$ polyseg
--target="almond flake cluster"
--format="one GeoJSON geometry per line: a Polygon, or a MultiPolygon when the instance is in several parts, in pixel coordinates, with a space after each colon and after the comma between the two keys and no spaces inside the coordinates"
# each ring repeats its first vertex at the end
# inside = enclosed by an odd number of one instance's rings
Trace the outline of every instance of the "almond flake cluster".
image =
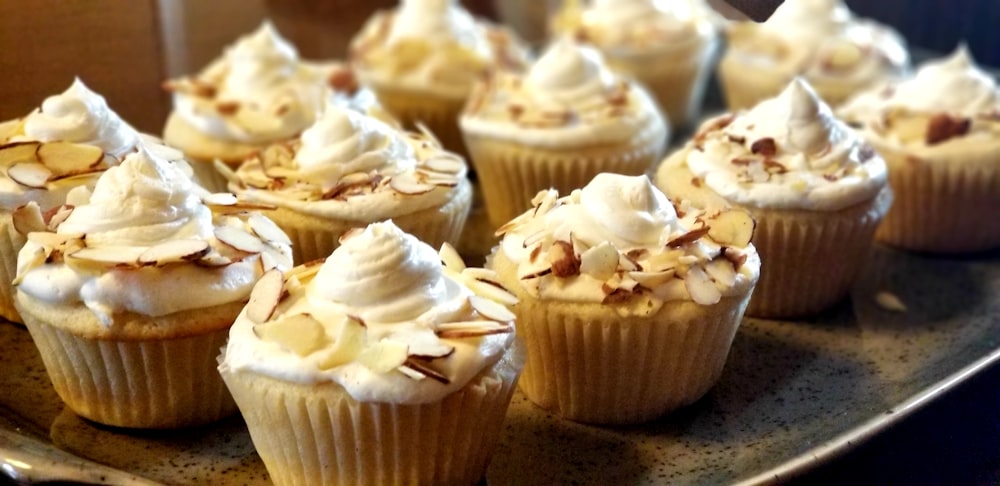
{"type": "Polygon", "coordinates": [[[755,221],[747,212],[734,209],[703,211],[692,207],[687,202],[673,203],[679,219],[679,229],[664,235],[662,246],[623,251],[606,241],[590,247],[571,234],[565,239],[557,239],[551,231],[538,224],[547,213],[564,204],[576,204],[579,198],[579,190],[559,199],[555,190],[540,192],[533,200],[533,208],[497,230],[497,236],[515,232],[524,236],[523,246],[529,253],[528,261],[520,263],[518,277],[542,294],[545,286],[556,284],[555,280],[575,279],[585,276],[600,282],[604,304],[626,303],[653,314],[665,301],[690,299],[701,305],[712,305],[720,300],[724,292],[735,285],[740,271],[748,256],[746,249],[753,235],[755,221]]]}
{"type": "Polygon", "coordinates": [[[465,177],[466,165],[460,156],[443,150],[431,135],[408,132],[404,135],[419,154],[414,168],[395,173],[377,169],[365,172],[348,173],[335,180],[328,180],[318,184],[313,180],[308,180],[299,176],[299,168],[294,158],[302,143],[297,140],[271,145],[250,157],[236,173],[224,163],[215,163],[216,167],[229,182],[241,187],[279,192],[286,196],[304,201],[338,200],[343,202],[349,198],[387,191],[392,191],[404,195],[418,195],[427,193],[439,187],[448,188],[456,187],[465,177]]]}

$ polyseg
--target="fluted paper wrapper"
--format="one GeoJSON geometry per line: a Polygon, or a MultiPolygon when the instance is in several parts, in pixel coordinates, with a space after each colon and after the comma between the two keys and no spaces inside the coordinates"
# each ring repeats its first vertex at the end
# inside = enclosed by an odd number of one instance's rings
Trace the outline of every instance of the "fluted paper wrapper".
{"type": "Polygon", "coordinates": [[[629,141],[619,146],[610,146],[545,150],[467,134],[466,141],[480,182],[488,216],[493,229],[498,228],[531,207],[530,201],[539,191],[551,188],[557,189],[561,195],[567,195],[574,189],[583,188],[597,173],[608,172],[629,175],[643,175],[653,166],[661,154],[666,134],[662,133],[648,135],[638,140],[629,141]]]}
{"type": "Polygon", "coordinates": [[[465,99],[453,99],[434,96],[430,94],[410,91],[396,90],[382,86],[369,86],[375,93],[382,107],[396,118],[406,127],[412,129],[422,125],[429,129],[445,149],[465,156],[467,152],[458,124],[458,118],[464,107],[465,99]]]}
{"type": "Polygon", "coordinates": [[[412,484],[473,485],[483,478],[498,439],[523,360],[509,351],[506,357],[476,377],[463,388],[439,401],[425,404],[400,404],[356,401],[336,383],[306,384],[286,382],[248,371],[233,371],[221,366],[222,376],[232,393],[248,426],[252,440],[274,483],[278,486],[316,484],[359,485],[408,485],[412,484]]]}
{"type": "Polygon", "coordinates": [[[699,399],[718,381],[751,293],[724,297],[716,305],[704,306],[688,301],[666,301],[659,311],[649,316],[620,316],[612,305],[544,300],[530,297],[517,281],[516,268],[500,251],[494,255],[494,265],[506,287],[515,291],[521,301],[515,307],[519,332],[525,342],[528,358],[519,386],[526,397],[538,405],[573,421],[598,424],[636,424],[654,419],[699,399]]]}
{"type": "Polygon", "coordinates": [[[950,253],[983,251],[1000,247],[1000,217],[996,214],[1000,206],[1000,164],[968,163],[962,160],[922,160],[882,145],[877,148],[889,165],[889,181],[895,192],[895,201],[876,233],[876,240],[907,250],[950,253]]]}
{"type": "Polygon", "coordinates": [[[892,202],[892,191],[886,187],[874,199],[836,212],[748,209],[758,221],[752,242],[758,251],[762,262],[760,279],[746,313],[751,316],[777,318],[806,316],[824,310],[846,297],[854,280],[870,252],[875,230],[892,202]]]}
{"type": "MultiPolygon", "coordinates": [[[[352,228],[363,227],[376,221],[361,222],[357,221],[329,219],[296,212],[289,209],[279,208],[266,214],[289,236],[292,243],[293,258],[296,264],[300,264],[329,256],[339,245],[339,238],[352,228]]],[[[454,196],[440,207],[433,207],[410,213],[390,217],[399,228],[438,249],[445,241],[453,244],[459,240],[469,213],[472,199],[470,183],[463,181],[456,187],[454,196]]]]}
{"type": "Polygon", "coordinates": [[[12,282],[16,275],[18,253],[26,243],[26,238],[15,230],[12,221],[10,211],[0,211],[0,261],[0,299],[0,317],[9,321],[18,323],[22,322],[21,318],[14,305],[14,297],[16,290],[12,282]]]}
{"type": "Polygon", "coordinates": [[[160,429],[201,425],[218,420],[235,412],[236,406],[216,370],[218,349],[224,345],[228,336],[228,328],[186,338],[124,341],[86,338],[40,321],[28,310],[24,315],[25,323],[40,353],[49,376],[58,395],[77,414],[95,422],[118,427],[160,429]]]}

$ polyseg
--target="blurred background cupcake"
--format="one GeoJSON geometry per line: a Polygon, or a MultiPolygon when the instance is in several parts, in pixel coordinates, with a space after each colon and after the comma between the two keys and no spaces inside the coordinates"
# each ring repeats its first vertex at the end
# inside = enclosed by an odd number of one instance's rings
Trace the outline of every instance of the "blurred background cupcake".
{"type": "Polygon", "coordinates": [[[229,181],[229,189],[243,200],[276,206],[269,216],[290,236],[296,262],[301,263],[328,256],[338,245],[338,240],[351,229],[390,219],[406,231],[435,247],[458,240],[470,209],[472,193],[465,162],[459,155],[443,150],[431,136],[401,130],[358,111],[330,104],[317,121],[298,137],[287,142],[269,146],[246,160],[234,171],[221,167],[229,181]]]}
{"type": "Polygon", "coordinates": [[[673,127],[683,127],[698,117],[709,76],[715,66],[716,55],[720,46],[719,29],[707,5],[695,6],[698,1],[618,0],[564,1],[562,10],[553,17],[553,31],[556,36],[567,35],[598,48],[611,68],[636,79],[645,85],[654,96],[673,127]]]}
{"type": "Polygon", "coordinates": [[[163,86],[173,94],[173,109],[163,129],[164,140],[180,149],[193,160],[196,178],[207,188],[214,191],[224,191],[225,181],[214,168],[213,161],[217,159],[232,166],[271,143],[293,138],[315,121],[332,89],[353,89],[356,85],[348,69],[341,63],[313,63],[300,60],[295,47],[280,36],[270,22],[265,21],[255,32],[243,36],[225,50],[224,54],[197,74],[169,80],[163,86]]]}
{"type": "Polygon", "coordinates": [[[566,192],[582,187],[600,172],[640,175],[649,170],[662,154],[669,136],[668,124],[652,97],[637,83],[608,69],[599,52],[563,37],[550,46],[524,74],[499,72],[479,83],[461,118],[461,125],[474,167],[478,173],[490,223],[496,228],[523,212],[538,191],[551,188],[566,192]]]}
{"type": "Polygon", "coordinates": [[[885,25],[855,16],[841,0],[786,0],[764,23],[740,22],[731,24],[727,33],[728,45],[717,72],[727,107],[731,110],[748,108],[765,99],[775,96],[796,76],[805,78],[828,105],[837,106],[854,93],[906,72],[909,65],[909,55],[903,39],[896,31],[885,25]]]}
{"type": "Polygon", "coordinates": [[[960,46],[950,56],[926,62],[911,78],[885,84],[858,95],[843,106],[838,113],[858,130],[886,160],[889,170],[889,181],[895,194],[895,202],[876,233],[877,240],[905,249],[936,252],[966,252],[987,250],[1000,247],[1000,225],[995,211],[1000,207],[1000,94],[994,77],[977,66],[966,47],[960,46]]]}
{"type": "Polygon", "coordinates": [[[802,78],[795,78],[778,96],[764,101],[749,110],[721,115],[705,122],[691,140],[668,157],[657,170],[655,182],[669,197],[691,202],[701,208],[740,207],[751,213],[758,223],[753,241],[762,259],[761,276],[747,312],[748,316],[787,318],[805,316],[822,311],[844,298],[868,255],[876,228],[890,207],[893,193],[887,184],[886,164],[873,148],[836,117],[802,78]]]}

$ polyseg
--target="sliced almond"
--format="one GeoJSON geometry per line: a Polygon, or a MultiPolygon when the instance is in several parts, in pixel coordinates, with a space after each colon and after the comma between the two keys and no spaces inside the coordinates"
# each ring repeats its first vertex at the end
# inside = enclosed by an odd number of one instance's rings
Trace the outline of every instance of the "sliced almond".
{"type": "Polygon", "coordinates": [[[104,152],[98,147],[89,145],[66,142],[49,142],[40,144],[37,149],[36,156],[38,161],[50,168],[55,174],[65,174],[76,173],[92,169],[104,160],[104,152]]]}
{"type": "Polygon", "coordinates": [[[206,195],[202,198],[202,202],[206,205],[211,206],[216,206],[225,207],[237,205],[238,199],[234,194],[222,192],[223,193],[213,193],[206,195]]]}
{"type": "Polygon", "coordinates": [[[279,270],[275,269],[264,273],[255,285],[250,295],[246,308],[246,315],[253,323],[260,324],[266,322],[271,316],[279,303],[284,292],[284,278],[279,270]]]}
{"type": "Polygon", "coordinates": [[[99,246],[97,247],[85,247],[66,255],[69,259],[82,260],[95,263],[114,266],[119,265],[138,265],[139,256],[147,250],[147,247],[127,246],[99,246]]]}
{"type": "Polygon", "coordinates": [[[548,255],[548,259],[551,265],[553,275],[557,277],[564,278],[572,277],[580,274],[580,267],[581,263],[579,258],[576,254],[571,243],[557,239],[549,248],[548,255]]]}
{"type": "Polygon", "coordinates": [[[236,262],[237,261],[221,254],[213,250],[194,260],[194,264],[205,267],[224,267],[236,262]]]}
{"type": "Polygon", "coordinates": [[[15,230],[22,235],[26,235],[32,232],[40,232],[48,229],[39,206],[36,201],[31,201],[26,204],[19,206],[12,211],[12,223],[15,230]]]}
{"type": "Polygon", "coordinates": [[[642,286],[651,289],[664,283],[673,278],[676,272],[672,269],[656,271],[637,271],[629,272],[628,276],[642,286]]]}
{"type": "Polygon", "coordinates": [[[726,288],[732,287],[735,283],[736,279],[736,271],[731,263],[726,258],[717,258],[705,264],[705,271],[715,282],[726,288]]]}
{"type": "Polygon", "coordinates": [[[78,235],[69,235],[43,231],[41,232],[33,232],[27,234],[27,239],[43,247],[50,248],[60,247],[70,240],[78,238],[78,235]]]}
{"type": "Polygon", "coordinates": [[[715,284],[703,269],[695,266],[690,268],[684,278],[685,286],[693,301],[701,305],[713,305],[719,302],[721,298],[721,293],[715,284]]]}
{"type": "Polygon", "coordinates": [[[696,241],[705,235],[710,231],[710,228],[706,226],[701,226],[690,230],[673,238],[667,242],[667,246],[671,248],[677,248],[696,241]]]}
{"type": "Polygon", "coordinates": [[[333,342],[324,356],[319,360],[319,368],[324,369],[330,369],[354,360],[364,349],[367,338],[367,331],[363,322],[358,319],[349,316],[345,316],[334,337],[333,342]]]}
{"type": "Polygon", "coordinates": [[[19,253],[15,277],[12,282],[12,285],[17,286],[23,281],[24,277],[28,270],[35,268],[45,263],[49,253],[44,247],[35,247],[34,250],[23,251],[19,253]]]}
{"type": "Polygon", "coordinates": [[[429,364],[420,359],[411,357],[406,360],[402,366],[404,368],[408,368],[416,371],[434,380],[444,384],[449,384],[450,380],[446,375],[435,369],[429,364]]]}
{"type": "Polygon", "coordinates": [[[155,245],[143,252],[138,257],[138,262],[142,265],[153,265],[160,266],[172,263],[195,260],[207,254],[211,249],[207,241],[196,239],[181,239],[166,241],[155,245]]]}
{"type": "Polygon", "coordinates": [[[282,229],[270,219],[260,213],[253,213],[247,218],[247,222],[254,233],[264,240],[270,243],[280,245],[291,245],[292,243],[290,239],[282,229]]]}
{"type": "Polygon", "coordinates": [[[464,261],[455,248],[445,241],[439,251],[439,256],[443,265],[448,269],[454,272],[460,273],[467,268],[464,261]]]}
{"type": "Polygon", "coordinates": [[[31,141],[29,142],[18,142],[8,143],[0,146],[0,165],[5,166],[10,166],[16,163],[25,162],[38,162],[35,155],[40,142],[31,141]]]}
{"type": "Polygon", "coordinates": [[[264,243],[261,239],[238,227],[232,226],[222,226],[215,229],[214,233],[216,238],[224,244],[242,252],[251,253],[260,253],[264,248],[264,243]]]}
{"type": "Polygon", "coordinates": [[[427,193],[433,190],[437,186],[420,181],[417,175],[414,171],[410,171],[394,175],[390,178],[389,183],[391,188],[400,193],[408,195],[417,195],[427,193]]]}
{"type": "Polygon", "coordinates": [[[875,302],[883,309],[894,312],[907,312],[907,307],[897,295],[887,291],[881,291],[875,294],[875,302]]]}
{"type": "Polygon", "coordinates": [[[515,319],[516,315],[512,312],[504,305],[486,298],[474,295],[469,297],[469,303],[479,314],[488,319],[500,322],[508,322],[515,319]]]}
{"type": "Polygon", "coordinates": [[[253,327],[253,331],[260,339],[277,343],[287,349],[300,356],[305,356],[316,350],[325,342],[325,331],[323,325],[310,314],[294,314],[274,321],[257,324],[253,327]]]}
{"type": "Polygon", "coordinates": [[[450,174],[457,174],[464,170],[467,165],[457,156],[442,154],[425,160],[422,164],[422,167],[435,172],[450,174]]]}
{"type": "Polygon", "coordinates": [[[311,260],[294,267],[285,273],[286,279],[293,277],[296,277],[300,280],[305,280],[315,275],[320,269],[325,261],[325,257],[320,259],[311,260]]]}
{"type": "Polygon", "coordinates": [[[462,321],[460,322],[444,323],[436,325],[436,332],[439,337],[445,339],[451,339],[477,337],[498,334],[508,333],[514,330],[509,324],[492,321],[462,321]]]}
{"type": "Polygon", "coordinates": [[[732,209],[723,211],[708,220],[709,225],[708,236],[713,240],[722,245],[743,248],[750,244],[756,227],[756,222],[750,214],[740,209],[732,209]]]}
{"type": "Polygon", "coordinates": [[[64,205],[58,206],[48,211],[43,215],[49,230],[54,231],[72,214],[75,207],[71,205],[65,204],[64,205]]]}
{"type": "Polygon", "coordinates": [[[357,361],[371,370],[376,373],[386,373],[404,364],[408,357],[408,345],[392,340],[384,339],[376,343],[367,347],[357,355],[357,361]]]}
{"type": "Polygon", "coordinates": [[[260,261],[263,271],[268,271],[275,268],[282,269],[287,269],[291,267],[293,263],[289,255],[270,245],[265,245],[260,253],[260,261]]]}
{"type": "Polygon", "coordinates": [[[7,169],[7,174],[10,179],[21,185],[32,188],[45,188],[48,181],[53,177],[53,173],[49,168],[42,164],[37,162],[25,162],[16,162],[7,169]]]}
{"type": "Polygon", "coordinates": [[[609,242],[602,242],[580,255],[580,272],[588,275],[602,281],[611,277],[617,270],[619,262],[619,251],[609,242]]]}

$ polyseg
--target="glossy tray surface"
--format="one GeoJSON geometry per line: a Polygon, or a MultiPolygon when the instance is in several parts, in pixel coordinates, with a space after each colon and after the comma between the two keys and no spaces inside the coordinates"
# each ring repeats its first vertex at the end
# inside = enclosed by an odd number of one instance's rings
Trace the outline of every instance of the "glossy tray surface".
{"type": "MultiPolygon", "coordinates": [[[[846,450],[1000,358],[1000,253],[957,258],[915,255],[877,246],[851,298],[824,315],[801,322],[744,319],[720,382],[704,399],[659,421],[630,428],[598,428],[561,421],[515,394],[499,446],[485,480],[489,484],[665,484],[767,483],[787,477],[846,450]],[[890,311],[877,304],[874,295],[884,291],[896,295],[908,307],[905,312],[890,311]]],[[[4,323],[0,327],[0,430],[13,429],[0,435],[0,446],[9,446],[12,438],[35,444],[21,460],[36,462],[35,478],[44,479],[64,451],[152,481],[174,484],[268,484],[267,475],[238,416],[209,427],[171,432],[128,432],[95,426],[66,411],[52,389],[30,337],[23,328],[4,323]]]]}

